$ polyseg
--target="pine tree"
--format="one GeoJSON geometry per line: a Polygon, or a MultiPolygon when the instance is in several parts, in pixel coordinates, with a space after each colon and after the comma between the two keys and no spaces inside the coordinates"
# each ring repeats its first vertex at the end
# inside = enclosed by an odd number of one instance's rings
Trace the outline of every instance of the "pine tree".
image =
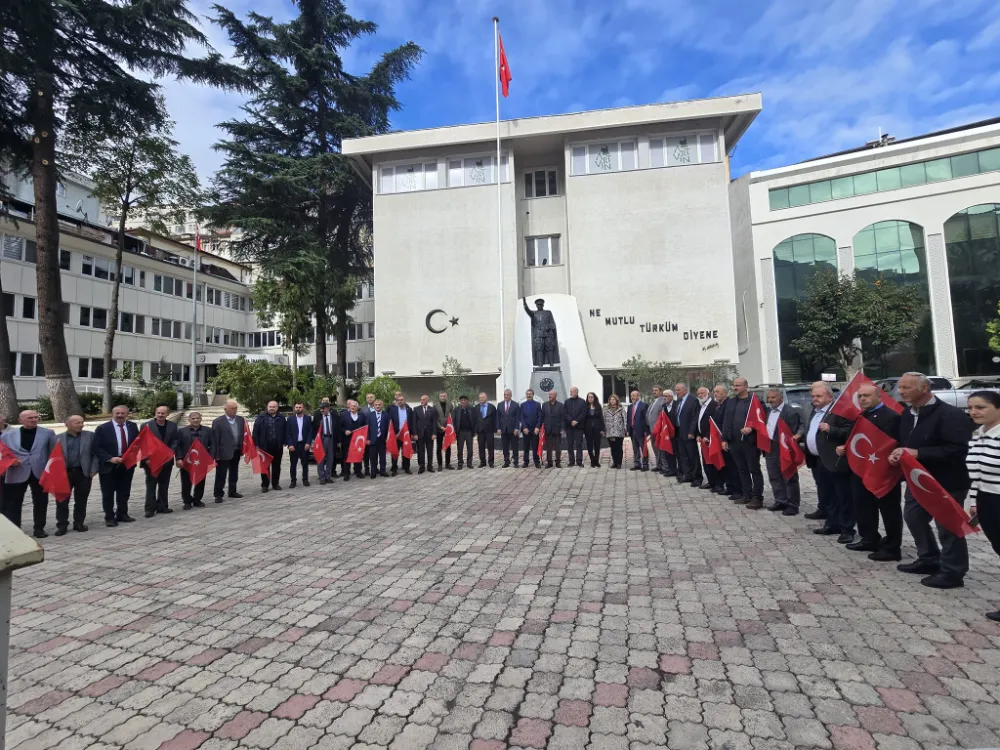
{"type": "Polygon", "coordinates": [[[49,392],[57,420],[79,412],[61,320],[62,295],[59,262],[59,231],[56,197],[62,139],[106,138],[121,131],[123,123],[140,122],[162,126],[165,118],[156,83],[142,77],[143,72],[154,77],[177,76],[197,82],[236,87],[245,82],[239,69],[224,64],[218,54],[209,50],[207,56],[193,60],[182,54],[187,45],[207,47],[205,36],[198,30],[184,0],[3,0],[0,11],[0,156],[33,179],[35,211],[39,343],[49,392]]]}
{"type": "Polygon", "coordinates": [[[376,24],[349,16],[342,0],[294,0],[300,15],[285,24],[252,12],[245,22],[217,5],[217,22],[227,31],[237,54],[254,83],[255,95],[244,107],[245,118],[222,123],[229,136],[215,147],[225,155],[224,165],[216,177],[213,205],[205,214],[213,225],[240,227],[243,238],[232,245],[236,256],[277,277],[290,257],[297,257],[307,266],[321,269],[308,288],[311,293],[309,309],[316,323],[316,372],[327,374],[326,333],[332,329],[337,337],[339,375],[346,381],[346,339],[348,312],[355,300],[345,301],[344,288],[353,289],[355,280],[371,274],[371,192],[340,155],[341,140],[388,131],[390,113],[398,108],[394,87],[407,77],[423,52],[412,41],[386,53],[366,75],[356,76],[344,70],[341,54],[354,40],[376,33],[376,24]]]}

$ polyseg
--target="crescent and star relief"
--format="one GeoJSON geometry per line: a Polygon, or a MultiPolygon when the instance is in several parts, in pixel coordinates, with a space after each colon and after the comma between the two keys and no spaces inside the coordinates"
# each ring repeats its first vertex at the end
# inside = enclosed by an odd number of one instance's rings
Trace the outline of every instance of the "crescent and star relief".
{"type": "Polygon", "coordinates": [[[435,315],[440,314],[446,317],[451,327],[456,327],[459,323],[459,318],[454,316],[448,318],[448,313],[441,309],[432,309],[427,315],[425,319],[426,328],[432,333],[437,334],[441,334],[448,330],[448,326],[446,325],[440,328],[435,327],[433,320],[435,315]]]}

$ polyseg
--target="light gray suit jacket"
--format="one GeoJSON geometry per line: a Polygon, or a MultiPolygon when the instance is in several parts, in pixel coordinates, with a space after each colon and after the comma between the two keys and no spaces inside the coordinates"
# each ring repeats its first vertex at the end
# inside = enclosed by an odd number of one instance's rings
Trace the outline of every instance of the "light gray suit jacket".
{"type": "MultiPolygon", "coordinates": [[[[85,430],[80,433],[80,453],[81,469],[84,474],[88,476],[99,472],[99,462],[94,452],[94,445],[95,437],[94,433],[85,430]]],[[[64,458],[67,456],[67,433],[64,432],[57,437],[57,441],[62,447],[64,458]]]]}
{"type": "Polygon", "coordinates": [[[52,430],[39,426],[30,452],[24,451],[21,447],[21,431],[20,427],[3,434],[0,438],[5,446],[21,461],[20,465],[11,466],[7,471],[4,477],[4,482],[10,484],[27,482],[32,475],[38,480],[44,471],[49,457],[56,444],[56,435],[52,430]]]}
{"type": "Polygon", "coordinates": [[[662,395],[654,400],[650,405],[647,411],[647,421],[651,427],[656,423],[663,408],[664,404],[664,399],[662,395]]]}

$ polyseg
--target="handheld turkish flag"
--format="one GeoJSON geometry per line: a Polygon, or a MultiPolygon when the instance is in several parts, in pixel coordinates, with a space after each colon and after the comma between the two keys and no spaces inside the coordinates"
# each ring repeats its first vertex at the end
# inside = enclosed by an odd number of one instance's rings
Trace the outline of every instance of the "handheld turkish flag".
{"type": "Polygon", "coordinates": [[[779,418],[777,422],[776,437],[779,442],[779,456],[782,475],[786,480],[791,479],[805,462],[805,455],[798,443],[794,438],[788,425],[785,421],[779,418]]]}
{"type": "Polygon", "coordinates": [[[864,417],[857,419],[847,443],[847,455],[849,466],[856,475],[861,478],[864,486],[877,497],[881,498],[900,482],[902,476],[899,467],[890,465],[888,458],[899,443],[881,430],[869,420],[864,417]]]}
{"type": "MultiPolygon", "coordinates": [[[[368,436],[368,426],[366,425],[353,432],[350,438],[350,444],[345,463],[362,463],[366,448],[368,436]]],[[[408,436],[408,433],[404,427],[404,436],[408,436]]],[[[405,455],[405,442],[404,444],[404,457],[405,455]]]]}
{"type": "Polygon", "coordinates": [[[317,430],[316,436],[312,446],[312,450],[317,466],[324,462],[326,455],[326,451],[323,445],[321,430],[317,430]]]}
{"type": "Polygon", "coordinates": [[[195,438],[182,462],[182,468],[187,471],[192,485],[198,485],[205,479],[210,470],[216,467],[216,463],[202,443],[199,439],[195,438]]]}
{"type": "Polygon", "coordinates": [[[756,434],[756,443],[758,449],[765,452],[769,452],[771,448],[771,441],[767,429],[767,421],[761,403],[755,394],[751,394],[750,399],[750,403],[744,427],[749,427],[753,429],[756,434]]]}
{"type": "Polygon", "coordinates": [[[273,460],[273,456],[262,449],[255,448],[254,452],[254,456],[251,463],[252,467],[252,473],[269,477],[270,472],[269,468],[273,460]]]}
{"type": "Polygon", "coordinates": [[[158,477],[164,467],[169,465],[174,457],[173,451],[161,440],[157,437],[147,425],[142,430],[140,438],[143,442],[143,458],[148,460],[150,472],[153,477],[158,477]]]}
{"type": "Polygon", "coordinates": [[[394,458],[398,458],[400,451],[396,436],[394,425],[394,423],[390,418],[390,423],[387,435],[387,444],[386,442],[388,453],[394,458]]]}
{"type": "Polygon", "coordinates": [[[934,519],[938,524],[957,536],[964,537],[979,530],[979,528],[971,526],[969,517],[963,508],[954,499],[910,453],[904,451],[900,458],[900,466],[909,491],[918,502],[934,519]]]}
{"type": "Polygon", "coordinates": [[[401,454],[404,459],[408,459],[412,458],[413,450],[409,429],[409,422],[403,425],[401,433],[401,454]]]}
{"type": "Polygon", "coordinates": [[[498,55],[499,59],[498,72],[502,93],[505,98],[509,96],[509,85],[512,78],[507,58],[500,33],[497,30],[498,44],[498,55]]]}
{"type": "Polygon", "coordinates": [[[243,459],[245,464],[251,464],[256,457],[258,450],[254,443],[248,422],[244,421],[244,432],[242,446],[243,459]]]}
{"type": "Polygon", "coordinates": [[[546,438],[544,425],[542,425],[540,429],[539,435],[538,446],[536,452],[537,456],[541,458],[543,454],[545,448],[546,438]]]}
{"type": "Polygon", "coordinates": [[[707,454],[707,462],[720,471],[725,465],[722,447],[722,437],[721,432],[718,427],[713,418],[710,418],[710,423],[709,446],[707,454]]]}
{"type": "Polygon", "coordinates": [[[133,468],[143,456],[144,444],[144,439],[141,432],[139,436],[129,445],[121,456],[123,465],[128,469],[133,468]]]}
{"type": "Polygon", "coordinates": [[[449,449],[452,445],[456,443],[457,439],[452,418],[449,414],[447,421],[444,438],[442,446],[443,451],[449,449]]]}
{"type": "Polygon", "coordinates": [[[47,493],[53,494],[58,502],[67,502],[70,496],[71,489],[61,443],[57,442],[55,448],[50,455],[39,481],[40,487],[47,493]]]}
{"type": "MultiPolygon", "coordinates": [[[[852,421],[857,419],[861,415],[862,411],[857,401],[858,390],[864,385],[871,385],[875,387],[875,383],[859,371],[851,380],[846,388],[839,394],[830,411],[832,413],[852,421]]],[[[898,414],[902,413],[903,409],[902,405],[885,392],[879,389],[881,401],[886,406],[898,414]]]]}
{"type": "Polygon", "coordinates": [[[0,476],[4,473],[13,465],[18,461],[16,456],[9,448],[0,442],[0,476]]]}
{"type": "Polygon", "coordinates": [[[675,428],[666,411],[661,411],[656,423],[657,428],[655,441],[654,443],[655,447],[672,455],[674,454],[673,440],[675,436],[676,432],[675,428]]]}

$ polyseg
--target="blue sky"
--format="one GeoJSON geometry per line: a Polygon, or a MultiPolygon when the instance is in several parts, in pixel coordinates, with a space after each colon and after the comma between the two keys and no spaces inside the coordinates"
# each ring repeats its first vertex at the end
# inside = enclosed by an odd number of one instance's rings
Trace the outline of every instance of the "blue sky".
{"type": "MultiPolygon", "coordinates": [[[[492,120],[494,116],[492,15],[498,15],[513,78],[510,97],[502,101],[503,119],[752,92],[763,93],[764,110],[733,153],[733,177],[751,170],[780,166],[875,140],[880,129],[900,138],[1000,115],[1000,14],[995,0],[347,0],[352,14],[379,23],[379,33],[353,47],[345,56],[346,68],[360,74],[384,51],[410,39],[424,48],[425,56],[412,78],[397,90],[402,107],[392,120],[396,129],[422,128],[492,120]]],[[[168,105],[177,124],[175,135],[207,179],[220,163],[211,146],[222,134],[211,125],[237,114],[239,96],[175,82],[166,86],[168,105]]],[[[287,0],[220,0],[238,14],[251,9],[284,20],[294,11],[287,0]]],[[[217,50],[229,52],[226,38],[206,21],[204,26],[217,50]]],[[[197,0],[190,5],[197,14],[208,15],[208,3],[197,0]]]]}

